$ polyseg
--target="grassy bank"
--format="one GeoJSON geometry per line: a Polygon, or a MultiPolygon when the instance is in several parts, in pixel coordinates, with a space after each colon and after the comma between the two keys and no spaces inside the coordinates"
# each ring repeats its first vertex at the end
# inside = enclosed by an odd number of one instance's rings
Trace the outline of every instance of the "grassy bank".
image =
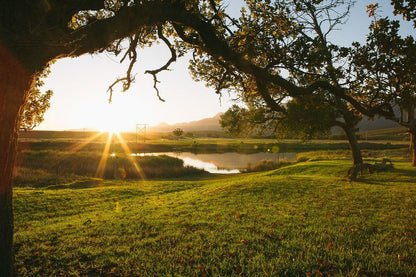
{"type": "Polygon", "coordinates": [[[60,184],[83,177],[110,179],[137,179],[160,178],[172,178],[201,175],[208,174],[202,170],[191,167],[184,166],[183,160],[164,155],[158,156],[152,156],[134,157],[123,153],[110,155],[104,155],[99,152],[78,152],[74,153],[68,152],[44,150],[46,151],[27,151],[19,154],[14,181],[14,185],[21,185],[37,187],[51,185],[60,184]]]}
{"type": "Polygon", "coordinates": [[[53,189],[15,188],[14,198],[16,221],[15,245],[17,270],[20,275],[98,275],[111,274],[124,276],[141,275],[163,276],[172,274],[189,276],[216,275],[273,275],[310,276],[330,275],[369,276],[416,275],[416,259],[416,171],[405,163],[395,162],[395,170],[362,177],[359,182],[349,183],[343,177],[351,162],[344,160],[322,160],[302,163],[263,173],[247,174],[200,181],[98,181],[53,189]]]}
{"type": "MultiPolygon", "coordinates": [[[[148,152],[163,152],[178,151],[200,153],[217,153],[234,152],[245,153],[268,152],[299,152],[325,150],[344,150],[349,149],[349,145],[347,141],[341,140],[318,140],[310,142],[304,142],[297,140],[284,140],[280,141],[271,139],[181,139],[179,140],[150,140],[145,143],[132,141],[127,141],[127,146],[133,153],[148,152]]],[[[64,139],[32,140],[21,140],[19,143],[19,152],[48,150],[51,151],[70,151],[78,148],[83,145],[78,151],[98,152],[103,151],[106,143],[106,135],[102,138],[98,138],[83,146],[85,139],[79,140],[64,139]]],[[[391,142],[389,141],[360,141],[360,149],[369,150],[402,149],[408,146],[408,142],[402,141],[391,142]]],[[[110,147],[111,152],[122,152],[123,148],[122,144],[114,138],[110,147]]]]}

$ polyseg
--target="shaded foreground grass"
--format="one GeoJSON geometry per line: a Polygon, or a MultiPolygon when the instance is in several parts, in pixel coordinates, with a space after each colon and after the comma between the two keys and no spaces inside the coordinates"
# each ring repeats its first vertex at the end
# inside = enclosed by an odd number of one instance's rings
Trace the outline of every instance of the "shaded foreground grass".
{"type": "Polygon", "coordinates": [[[98,275],[111,274],[124,276],[201,275],[288,275],[295,276],[346,275],[350,276],[387,275],[416,275],[416,172],[405,163],[396,163],[393,171],[366,176],[359,182],[349,183],[343,177],[349,165],[348,161],[328,160],[302,163],[264,173],[249,174],[198,181],[98,181],[85,187],[52,189],[16,188],[14,196],[16,222],[15,227],[16,268],[20,275],[98,275]]]}

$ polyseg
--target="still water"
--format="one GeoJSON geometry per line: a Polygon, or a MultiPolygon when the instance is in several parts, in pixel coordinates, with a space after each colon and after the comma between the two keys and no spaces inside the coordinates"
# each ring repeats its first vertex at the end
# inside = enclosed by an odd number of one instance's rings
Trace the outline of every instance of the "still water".
{"type": "Polygon", "coordinates": [[[234,152],[209,154],[196,154],[189,152],[159,152],[157,153],[143,153],[131,154],[134,156],[142,156],[165,155],[181,159],[183,160],[185,166],[192,166],[206,171],[211,173],[228,174],[239,173],[250,165],[254,165],[263,160],[270,160],[277,162],[285,161],[290,162],[296,160],[296,153],[275,153],[263,152],[251,154],[243,154],[234,152]]]}

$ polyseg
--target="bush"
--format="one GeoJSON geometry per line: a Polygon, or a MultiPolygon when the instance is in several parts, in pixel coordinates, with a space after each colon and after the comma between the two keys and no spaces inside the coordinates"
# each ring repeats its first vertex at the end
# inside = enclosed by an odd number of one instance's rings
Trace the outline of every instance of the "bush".
{"type": "Polygon", "coordinates": [[[279,168],[280,167],[290,164],[291,163],[285,162],[279,162],[277,163],[271,160],[263,159],[253,166],[249,165],[246,170],[246,172],[250,172],[267,171],[279,168]]]}
{"type": "Polygon", "coordinates": [[[296,158],[298,159],[296,161],[297,163],[306,162],[310,160],[310,158],[306,156],[301,156],[296,158]]]}
{"type": "Polygon", "coordinates": [[[180,128],[177,128],[173,130],[173,135],[177,137],[179,137],[183,135],[184,131],[180,128]]]}

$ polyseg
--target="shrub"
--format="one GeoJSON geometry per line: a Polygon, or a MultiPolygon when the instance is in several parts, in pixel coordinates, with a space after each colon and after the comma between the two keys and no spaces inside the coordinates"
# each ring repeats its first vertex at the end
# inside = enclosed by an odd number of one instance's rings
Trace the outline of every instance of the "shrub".
{"type": "Polygon", "coordinates": [[[271,160],[263,159],[253,166],[249,165],[246,170],[246,172],[251,172],[266,171],[276,169],[283,166],[290,164],[291,163],[285,162],[279,162],[277,163],[271,160]]]}

